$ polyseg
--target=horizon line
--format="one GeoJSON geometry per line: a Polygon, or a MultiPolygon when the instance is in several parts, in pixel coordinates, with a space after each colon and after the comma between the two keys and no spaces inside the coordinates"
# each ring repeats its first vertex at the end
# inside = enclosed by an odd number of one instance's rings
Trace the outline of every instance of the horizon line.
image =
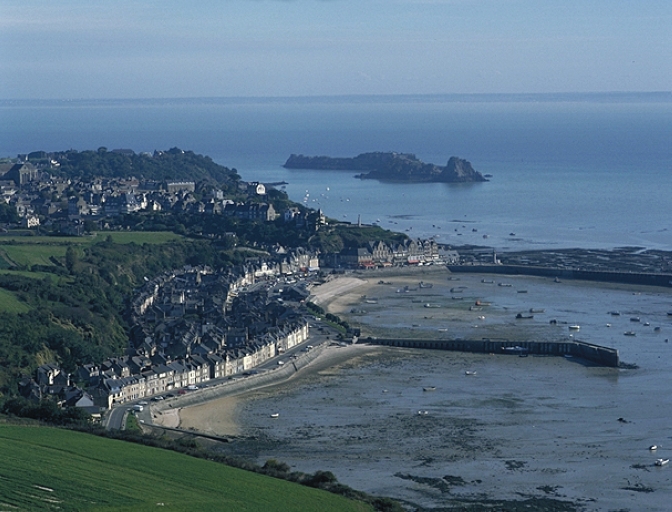
{"type": "Polygon", "coordinates": [[[520,92],[516,93],[504,92],[474,93],[405,93],[383,94],[343,94],[321,95],[249,96],[188,96],[154,97],[127,97],[55,98],[0,98],[0,104],[25,103],[73,103],[96,102],[170,102],[209,101],[312,101],[360,99],[373,100],[434,99],[463,99],[498,100],[507,98],[516,99],[551,99],[560,100],[596,98],[656,97],[672,101],[672,90],[670,91],[625,91],[551,92],[520,92]]]}

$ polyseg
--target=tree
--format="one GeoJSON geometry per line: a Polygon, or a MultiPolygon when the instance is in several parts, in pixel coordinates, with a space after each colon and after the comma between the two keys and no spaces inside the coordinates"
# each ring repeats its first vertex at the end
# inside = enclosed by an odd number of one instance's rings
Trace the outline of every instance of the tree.
{"type": "Polygon", "coordinates": [[[75,274],[79,269],[79,262],[80,262],[78,250],[74,246],[69,246],[66,250],[65,259],[65,263],[66,267],[71,274],[75,274]]]}

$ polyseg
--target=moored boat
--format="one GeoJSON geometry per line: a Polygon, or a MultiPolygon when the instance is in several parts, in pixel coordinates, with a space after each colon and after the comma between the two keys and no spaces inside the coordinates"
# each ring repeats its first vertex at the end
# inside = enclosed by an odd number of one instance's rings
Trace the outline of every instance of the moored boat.
{"type": "Polygon", "coordinates": [[[668,464],[670,460],[669,458],[658,458],[654,463],[654,465],[659,466],[663,466],[668,464]]]}
{"type": "Polygon", "coordinates": [[[576,324],[572,325],[569,325],[568,328],[570,330],[576,331],[580,330],[580,326],[576,324]]]}

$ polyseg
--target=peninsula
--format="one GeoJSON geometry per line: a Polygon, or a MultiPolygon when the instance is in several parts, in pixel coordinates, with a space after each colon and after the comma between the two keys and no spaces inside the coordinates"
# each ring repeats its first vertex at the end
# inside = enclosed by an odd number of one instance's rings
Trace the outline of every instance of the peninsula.
{"type": "Polygon", "coordinates": [[[292,154],[284,164],[284,168],[295,169],[334,170],[363,171],[355,177],[362,179],[374,179],[409,183],[434,182],[452,183],[467,182],[483,182],[488,181],[483,175],[474,169],[469,161],[454,156],[449,159],[446,166],[439,166],[434,164],[422,162],[413,154],[390,152],[373,152],[361,154],[353,158],[318,156],[314,157],[292,154]]]}

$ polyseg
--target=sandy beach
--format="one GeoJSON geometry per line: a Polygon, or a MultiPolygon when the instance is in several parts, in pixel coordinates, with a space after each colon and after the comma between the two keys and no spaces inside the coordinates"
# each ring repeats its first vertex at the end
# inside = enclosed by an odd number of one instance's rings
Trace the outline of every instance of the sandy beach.
{"type": "MultiPolygon", "coordinates": [[[[155,412],[153,423],[158,426],[195,430],[209,434],[221,436],[238,436],[242,434],[237,415],[238,407],[253,396],[270,385],[265,385],[254,389],[205,401],[197,405],[169,408],[155,412]]],[[[299,379],[335,371],[342,363],[351,362],[366,354],[372,354],[382,350],[378,347],[366,345],[349,345],[345,346],[331,345],[323,349],[317,358],[294,374],[288,379],[282,380],[272,385],[274,389],[281,389],[291,385],[299,379]]]]}
{"type": "MultiPolygon", "coordinates": [[[[237,415],[238,407],[257,393],[258,388],[250,391],[234,394],[222,392],[223,396],[205,401],[197,405],[179,407],[179,403],[173,408],[162,408],[154,413],[153,423],[158,426],[195,430],[209,434],[224,436],[238,436],[242,434],[237,415]]],[[[334,314],[343,314],[353,304],[359,303],[380,280],[393,278],[404,285],[417,284],[418,280],[444,279],[448,273],[445,268],[440,267],[430,268],[417,268],[389,269],[368,272],[368,275],[346,275],[337,277],[311,289],[311,300],[334,314]]],[[[278,382],[275,386],[280,388],[303,378],[330,371],[337,371],[338,366],[346,362],[351,362],[364,354],[371,354],[382,349],[366,345],[349,345],[347,346],[330,346],[324,349],[316,359],[293,375],[288,379],[278,382]]]]}

